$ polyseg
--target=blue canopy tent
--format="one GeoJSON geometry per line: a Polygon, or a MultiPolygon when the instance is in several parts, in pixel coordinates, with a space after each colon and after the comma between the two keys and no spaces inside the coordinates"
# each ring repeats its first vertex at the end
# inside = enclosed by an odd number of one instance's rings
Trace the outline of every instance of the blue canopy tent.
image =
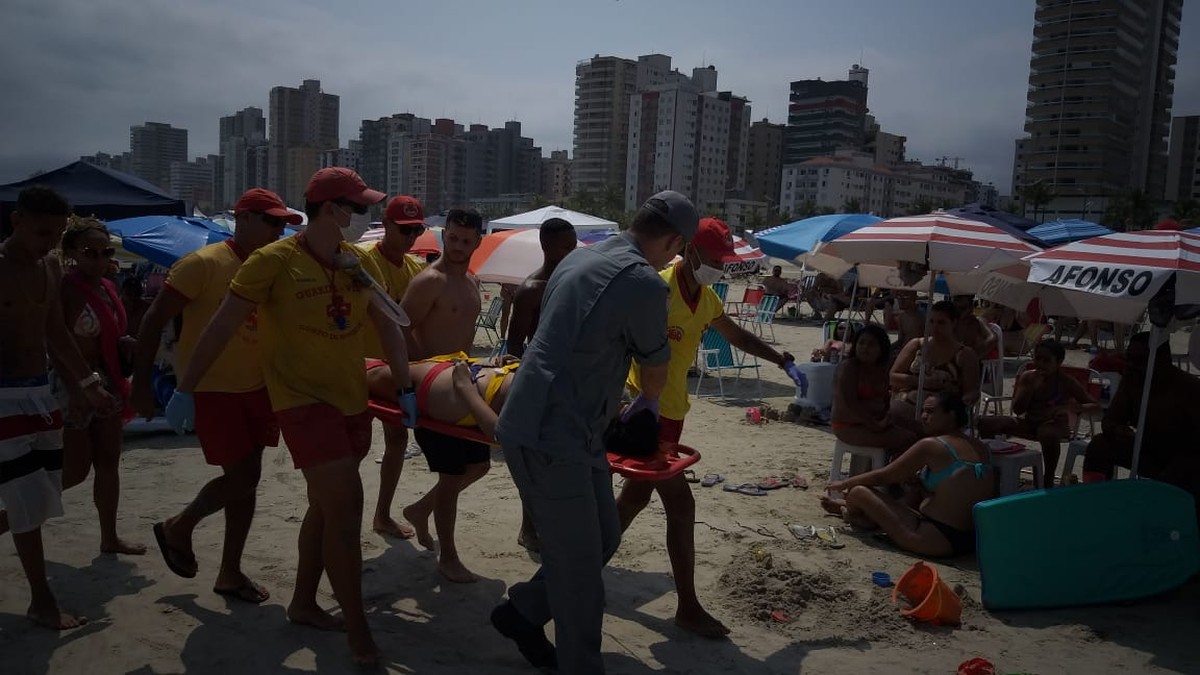
{"type": "Polygon", "coordinates": [[[799,257],[810,253],[819,243],[829,241],[865,226],[883,220],[876,216],[864,214],[830,214],[807,218],[764,230],[755,234],[756,243],[762,252],[769,256],[794,261],[799,257]]]}
{"type": "Polygon", "coordinates": [[[1050,247],[1098,236],[1111,234],[1113,230],[1090,221],[1075,219],[1065,219],[1044,223],[1028,230],[1028,234],[1040,240],[1045,246],[1050,247]]]}
{"type": "Polygon", "coordinates": [[[226,229],[210,220],[177,216],[146,216],[110,221],[107,224],[111,232],[121,237],[123,248],[131,253],[137,254],[158,265],[169,267],[180,258],[206,245],[228,239],[231,235],[226,229]]]}
{"type": "Polygon", "coordinates": [[[79,161],[49,172],[42,173],[20,181],[0,186],[0,232],[7,234],[9,214],[14,210],[17,197],[22,190],[33,185],[45,185],[56,190],[69,201],[75,214],[82,216],[92,216],[106,221],[150,215],[184,216],[187,212],[184,201],[171,196],[152,184],[131,175],[79,161]]]}

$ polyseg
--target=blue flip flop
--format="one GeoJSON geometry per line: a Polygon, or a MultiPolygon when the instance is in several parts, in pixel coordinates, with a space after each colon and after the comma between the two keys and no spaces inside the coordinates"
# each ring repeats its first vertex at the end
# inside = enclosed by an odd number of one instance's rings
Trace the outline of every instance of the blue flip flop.
{"type": "Polygon", "coordinates": [[[751,483],[737,484],[739,485],[727,484],[723,486],[723,490],[729,492],[734,492],[751,496],[766,496],[768,492],[751,483]]]}

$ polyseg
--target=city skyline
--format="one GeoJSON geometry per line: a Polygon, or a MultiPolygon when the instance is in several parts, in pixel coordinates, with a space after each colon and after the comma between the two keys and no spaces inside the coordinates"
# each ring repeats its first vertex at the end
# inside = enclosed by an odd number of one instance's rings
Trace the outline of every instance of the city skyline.
{"type": "MultiPolygon", "coordinates": [[[[267,109],[270,88],[316,78],[342,101],[340,138],[357,138],[360,121],[405,112],[497,127],[516,119],[545,153],[571,148],[575,64],[596,54],[630,57],[657,52],[667,54],[681,71],[712,64],[721,72],[722,87],[749,98],[756,118],[785,123],[789,83],[801,79],[841,80],[854,62],[871,68],[870,111],[888,131],[908,136],[908,156],[932,163],[940,156],[961,157],[977,178],[1009,192],[1014,139],[1022,134],[1035,1],[1004,3],[969,1],[759,3],[729,7],[717,2],[611,3],[571,6],[541,1],[522,3],[520,14],[489,3],[466,2],[423,9],[417,28],[402,9],[380,2],[361,2],[352,16],[371,16],[362,24],[317,3],[262,0],[249,8],[258,14],[248,21],[246,5],[223,1],[131,8],[114,0],[98,0],[81,8],[70,3],[18,0],[0,54],[10,64],[36,54],[41,67],[24,71],[9,67],[0,79],[15,96],[0,127],[0,181],[16,180],[37,169],[51,169],[87,153],[124,151],[130,126],[153,120],[188,129],[191,156],[218,152],[218,119],[249,106],[267,109]],[[421,30],[426,26],[445,26],[441,33],[421,30]]],[[[1173,116],[1200,113],[1200,20],[1184,9],[1173,116]]]]}

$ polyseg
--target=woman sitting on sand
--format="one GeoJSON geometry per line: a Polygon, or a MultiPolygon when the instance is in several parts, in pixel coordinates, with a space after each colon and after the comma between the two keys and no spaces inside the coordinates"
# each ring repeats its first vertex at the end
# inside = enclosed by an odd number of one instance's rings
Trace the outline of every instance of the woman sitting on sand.
{"type": "Polygon", "coordinates": [[[922,556],[939,557],[957,556],[975,551],[973,508],[975,504],[993,498],[996,492],[994,476],[988,462],[987,448],[980,441],[962,433],[968,421],[967,408],[956,393],[941,392],[926,399],[922,419],[928,437],[917,442],[899,457],[884,467],[829,484],[830,495],[821,497],[822,507],[857,527],[882,529],[898,547],[922,556]],[[916,475],[921,489],[911,495],[912,499],[902,502],[871,488],[905,483],[916,475]],[[844,500],[832,495],[844,491],[844,500]]]}
{"type": "Polygon", "coordinates": [[[895,425],[889,416],[888,373],[890,346],[887,333],[879,326],[872,324],[864,327],[855,338],[852,347],[839,364],[835,375],[831,425],[834,435],[840,440],[853,445],[885,448],[889,454],[899,454],[917,440],[917,434],[895,425]]]}
{"type": "MultiPolygon", "coordinates": [[[[499,413],[507,397],[513,378],[508,376],[519,366],[519,360],[507,355],[490,362],[471,358],[460,352],[410,363],[409,368],[413,381],[418,383],[416,395],[419,414],[435,420],[465,427],[478,427],[488,438],[493,438],[499,413]]],[[[390,367],[386,362],[370,359],[366,362],[368,386],[371,398],[392,403],[396,402],[396,386],[390,367]]]]}

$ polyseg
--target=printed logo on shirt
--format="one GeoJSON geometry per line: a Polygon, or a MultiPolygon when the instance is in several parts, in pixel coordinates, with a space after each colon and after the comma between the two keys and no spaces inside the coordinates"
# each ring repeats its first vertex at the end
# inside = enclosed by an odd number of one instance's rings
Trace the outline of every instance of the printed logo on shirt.
{"type": "Polygon", "coordinates": [[[683,328],[679,326],[672,326],[668,328],[667,333],[668,339],[675,342],[680,342],[684,339],[685,333],[683,328]]]}

